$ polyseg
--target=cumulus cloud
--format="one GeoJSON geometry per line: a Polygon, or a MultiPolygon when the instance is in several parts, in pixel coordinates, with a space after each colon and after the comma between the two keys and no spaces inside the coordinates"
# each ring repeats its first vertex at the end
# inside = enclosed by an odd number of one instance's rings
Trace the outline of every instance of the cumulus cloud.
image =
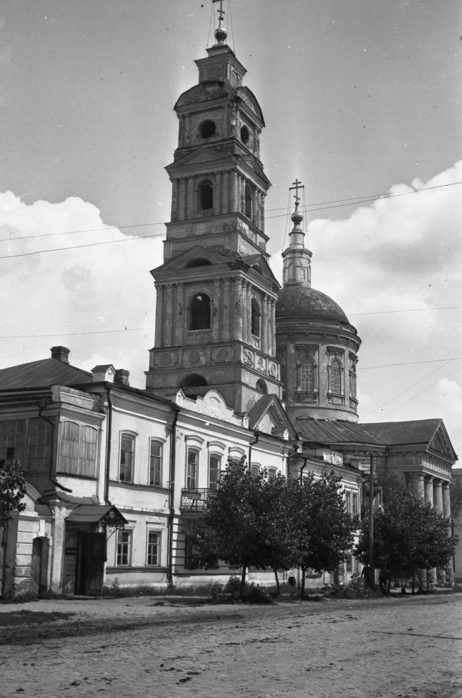
{"type": "Polygon", "coordinates": [[[1,258],[0,293],[3,301],[2,326],[0,349],[0,365],[5,366],[48,357],[50,345],[62,344],[71,348],[71,363],[90,370],[96,363],[110,363],[133,371],[135,384],[144,388],[143,372],[148,366],[148,348],[153,344],[154,322],[154,289],[149,270],[162,262],[162,244],[159,238],[134,239],[127,236],[117,229],[103,224],[99,211],[94,205],[73,196],[57,204],[40,200],[28,206],[10,191],[0,195],[0,218],[1,258]]]}
{"type": "MultiPolygon", "coordinates": [[[[460,306],[462,295],[462,248],[461,239],[462,219],[462,183],[462,168],[462,161],[427,181],[415,180],[412,185],[398,184],[390,188],[390,196],[378,199],[370,205],[360,207],[344,220],[317,219],[309,222],[307,238],[309,248],[313,251],[312,270],[313,287],[325,292],[340,304],[364,341],[360,351],[359,375],[362,419],[391,420],[441,416],[456,425],[457,401],[446,391],[447,399],[441,399],[442,374],[455,371],[450,385],[461,387],[462,362],[414,363],[454,358],[461,353],[460,342],[462,319],[462,308],[439,310],[451,306],[460,306]],[[407,363],[375,369],[375,365],[407,363]]],[[[277,254],[272,266],[277,276],[281,277],[282,262],[277,254]]]]}

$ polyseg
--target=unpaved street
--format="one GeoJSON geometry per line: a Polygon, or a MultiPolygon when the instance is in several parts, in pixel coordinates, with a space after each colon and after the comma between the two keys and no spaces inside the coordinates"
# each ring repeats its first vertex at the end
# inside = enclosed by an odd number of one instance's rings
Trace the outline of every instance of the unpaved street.
{"type": "Polygon", "coordinates": [[[324,698],[382,697],[387,698],[462,698],[462,596],[457,595],[353,601],[345,600],[283,604],[268,607],[226,606],[174,607],[168,604],[161,606],[151,597],[105,601],[48,601],[0,607],[0,614],[22,612],[69,613],[60,626],[50,626],[47,639],[37,639],[26,645],[20,637],[12,636],[14,644],[0,646],[0,695],[34,698],[109,696],[116,698],[195,696],[221,698],[248,696],[263,698],[282,696],[324,698]],[[71,629],[74,635],[62,637],[71,629]]]}

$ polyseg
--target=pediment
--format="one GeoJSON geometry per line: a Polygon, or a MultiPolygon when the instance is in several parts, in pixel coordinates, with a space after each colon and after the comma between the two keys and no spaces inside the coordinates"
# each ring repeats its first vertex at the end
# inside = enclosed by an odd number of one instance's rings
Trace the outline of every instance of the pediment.
{"type": "Polygon", "coordinates": [[[296,437],[296,433],[278,397],[274,395],[266,395],[261,397],[249,411],[249,427],[253,430],[281,438],[285,440],[293,439],[296,437]]]}
{"type": "Polygon", "coordinates": [[[428,445],[428,449],[434,454],[453,462],[457,459],[457,457],[450,441],[449,436],[442,420],[441,419],[428,445]]]}
{"type": "Polygon", "coordinates": [[[249,266],[258,274],[271,281],[271,283],[276,285],[277,288],[280,288],[280,285],[273,273],[267,261],[265,256],[260,254],[252,255],[243,258],[243,261],[249,266]]]}
{"type": "Polygon", "coordinates": [[[204,266],[228,263],[232,261],[228,255],[222,253],[215,248],[206,248],[200,245],[196,245],[191,248],[171,258],[163,264],[151,271],[151,274],[168,271],[202,266],[199,262],[204,261],[204,266]]]}
{"type": "Polygon", "coordinates": [[[236,159],[233,155],[218,148],[206,147],[208,148],[196,148],[191,152],[167,166],[166,169],[170,174],[170,171],[179,167],[183,168],[187,166],[191,167],[198,166],[206,166],[209,168],[215,165],[218,168],[228,164],[236,159]]]}

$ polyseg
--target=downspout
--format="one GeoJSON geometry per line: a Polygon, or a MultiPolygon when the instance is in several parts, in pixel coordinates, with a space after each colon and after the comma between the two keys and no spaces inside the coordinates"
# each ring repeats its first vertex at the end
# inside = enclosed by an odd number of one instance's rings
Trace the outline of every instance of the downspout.
{"type": "Polygon", "coordinates": [[[258,429],[254,431],[255,440],[250,442],[249,445],[248,462],[248,466],[250,470],[251,467],[251,463],[252,447],[258,442],[260,433],[258,429]]]}
{"type": "Polygon", "coordinates": [[[173,587],[173,525],[175,513],[174,503],[175,485],[175,471],[176,449],[176,430],[179,413],[178,407],[175,412],[172,424],[170,442],[169,484],[169,509],[167,531],[167,579],[169,587],[173,587]]]}
{"type": "Polygon", "coordinates": [[[53,465],[55,461],[56,456],[55,445],[55,431],[56,425],[55,421],[43,415],[42,412],[49,404],[46,404],[42,406],[39,405],[39,417],[51,425],[52,430],[51,435],[51,449],[49,467],[49,471],[48,476],[51,483],[60,489],[68,493],[72,492],[72,490],[60,484],[53,475],[53,465]]]}
{"type": "Polygon", "coordinates": [[[112,433],[112,411],[113,407],[110,394],[112,386],[108,384],[105,385],[108,409],[107,416],[107,431],[106,454],[105,471],[104,494],[104,500],[106,504],[112,504],[109,500],[109,486],[110,464],[111,451],[112,433]]]}
{"type": "Polygon", "coordinates": [[[303,459],[303,464],[300,468],[299,473],[299,480],[301,484],[303,481],[303,472],[307,465],[308,459],[309,458],[305,457],[303,459]]]}

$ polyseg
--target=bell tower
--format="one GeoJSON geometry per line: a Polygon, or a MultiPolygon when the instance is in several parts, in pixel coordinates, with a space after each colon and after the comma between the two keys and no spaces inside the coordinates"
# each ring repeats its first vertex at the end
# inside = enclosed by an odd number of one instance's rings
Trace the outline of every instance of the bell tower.
{"type": "Polygon", "coordinates": [[[207,49],[207,57],[197,60],[199,82],[179,97],[174,107],[179,121],[178,145],[172,163],[166,167],[172,186],[171,220],[167,225],[163,264],[152,271],[157,293],[155,344],[151,352],[146,388],[169,396],[181,387],[190,393],[203,394],[211,388],[217,389],[236,412],[247,412],[264,393],[281,395],[279,365],[276,359],[275,308],[279,285],[268,266],[264,225],[264,200],[270,184],[260,160],[260,135],[264,126],[263,114],[253,93],[242,83],[246,71],[226,42],[227,35],[222,23],[224,14],[220,3],[218,27],[215,32],[216,44],[207,49]]]}

